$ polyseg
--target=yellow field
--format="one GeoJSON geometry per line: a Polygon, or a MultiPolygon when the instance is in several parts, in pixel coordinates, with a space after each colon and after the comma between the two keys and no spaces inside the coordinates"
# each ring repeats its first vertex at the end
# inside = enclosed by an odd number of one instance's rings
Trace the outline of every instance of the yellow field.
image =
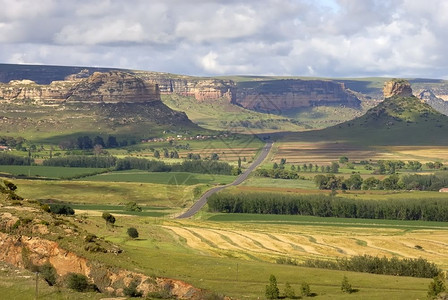
{"type": "Polygon", "coordinates": [[[423,163],[431,161],[440,161],[444,163],[448,163],[448,147],[440,146],[396,146],[366,147],[341,143],[313,143],[290,142],[286,143],[281,143],[276,145],[277,147],[271,160],[278,162],[282,158],[286,158],[289,163],[316,163],[320,165],[338,161],[339,157],[346,156],[352,161],[369,160],[418,160],[423,163]]]}
{"type": "Polygon", "coordinates": [[[177,237],[185,239],[187,246],[202,253],[218,256],[226,256],[273,261],[280,257],[286,257],[302,261],[309,258],[320,258],[325,259],[365,254],[379,257],[417,258],[422,257],[444,268],[448,267],[448,230],[413,230],[393,228],[373,228],[330,226],[306,226],[278,225],[223,223],[181,221],[183,222],[166,222],[163,227],[177,237]]]}

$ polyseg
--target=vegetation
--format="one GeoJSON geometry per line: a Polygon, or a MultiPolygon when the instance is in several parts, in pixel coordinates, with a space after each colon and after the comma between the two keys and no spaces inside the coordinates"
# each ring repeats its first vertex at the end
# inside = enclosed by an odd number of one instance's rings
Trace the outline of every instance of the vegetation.
{"type": "Polygon", "coordinates": [[[307,282],[303,282],[301,283],[300,292],[301,296],[306,297],[310,296],[312,295],[311,291],[310,286],[307,282]]]}
{"type": "Polygon", "coordinates": [[[96,168],[110,168],[115,166],[117,161],[116,157],[112,156],[99,156],[77,155],[71,155],[67,156],[61,157],[56,157],[49,159],[44,160],[43,163],[44,166],[70,167],[96,168]]]}
{"type": "Polygon", "coordinates": [[[65,204],[62,204],[57,203],[53,204],[49,204],[50,210],[52,213],[59,214],[68,215],[72,215],[75,213],[73,209],[69,206],[65,204]]]}
{"type": "Polygon", "coordinates": [[[446,291],[445,278],[445,277],[443,273],[439,273],[438,275],[433,277],[433,281],[429,284],[428,289],[428,295],[427,293],[428,298],[433,299],[437,297],[442,293],[446,291]]]}
{"type": "Polygon", "coordinates": [[[116,221],[115,217],[111,214],[107,212],[103,212],[102,214],[102,218],[106,221],[106,225],[113,225],[115,222],[116,221]]]}
{"type": "Polygon", "coordinates": [[[92,288],[90,284],[88,282],[88,278],[85,276],[81,274],[75,273],[69,273],[67,276],[66,281],[67,287],[76,291],[81,292],[85,292],[92,288]]]}
{"type": "Polygon", "coordinates": [[[423,258],[414,259],[410,258],[399,259],[395,257],[389,258],[385,257],[381,258],[368,255],[353,256],[349,258],[342,258],[335,261],[323,260],[307,260],[301,265],[308,267],[322,268],[347,271],[363,272],[368,273],[401,276],[406,276],[427,278],[431,278],[437,275],[441,271],[439,267],[423,258]]]}
{"type": "Polygon", "coordinates": [[[354,290],[349,282],[347,277],[345,276],[344,276],[341,284],[341,288],[342,292],[350,294],[354,292],[354,290]]]}
{"type": "Polygon", "coordinates": [[[7,153],[0,153],[0,165],[31,165],[34,161],[32,158],[28,157],[19,156],[7,153]]]}
{"type": "Polygon", "coordinates": [[[278,299],[279,297],[279,289],[277,285],[277,280],[275,276],[271,274],[269,280],[269,285],[266,285],[265,291],[265,295],[267,299],[278,299]]]}
{"type": "Polygon", "coordinates": [[[213,195],[208,199],[208,203],[210,211],[215,212],[238,213],[273,214],[307,215],[311,216],[328,217],[355,218],[400,220],[448,221],[448,201],[436,199],[390,199],[389,201],[371,200],[364,200],[360,201],[356,199],[329,196],[320,194],[312,195],[304,195],[302,194],[292,195],[280,193],[246,193],[234,194],[223,192],[213,195]]]}
{"type": "Polygon", "coordinates": [[[134,239],[138,238],[139,236],[139,234],[136,228],[132,227],[131,227],[127,229],[127,232],[128,236],[134,239]]]}

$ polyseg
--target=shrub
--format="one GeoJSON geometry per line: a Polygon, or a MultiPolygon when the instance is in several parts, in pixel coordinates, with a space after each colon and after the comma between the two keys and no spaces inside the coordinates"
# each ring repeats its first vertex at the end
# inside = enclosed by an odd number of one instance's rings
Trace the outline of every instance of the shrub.
{"type": "Polygon", "coordinates": [[[354,290],[353,289],[346,276],[344,276],[341,284],[341,288],[342,292],[347,293],[353,293],[354,290]]]}
{"type": "Polygon", "coordinates": [[[106,224],[114,224],[116,220],[114,216],[107,212],[103,212],[102,217],[106,222],[106,224]]]}
{"type": "Polygon", "coordinates": [[[51,286],[55,285],[56,283],[57,277],[57,273],[55,269],[50,263],[46,263],[38,268],[39,271],[41,275],[47,283],[51,286]]]}
{"type": "Polygon", "coordinates": [[[443,273],[439,273],[438,275],[434,277],[432,282],[429,284],[428,289],[428,298],[433,299],[443,292],[446,291],[445,280],[443,273]]]}
{"type": "Polygon", "coordinates": [[[288,281],[285,285],[285,289],[284,293],[286,298],[293,299],[295,299],[295,292],[293,288],[292,287],[288,281]]]}
{"type": "Polygon", "coordinates": [[[67,287],[71,289],[75,290],[79,292],[84,292],[88,290],[89,288],[88,278],[85,276],[81,274],[75,273],[69,273],[67,276],[67,287]]]}
{"type": "Polygon", "coordinates": [[[126,204],[125,209],[127,211],[141,212],[142,210],[142,208],[138,206],[136,202],[130,202],[126,204]]]}
{"type": "Polygon", "coordinates": [[[72,215],[74,214],[74,210],[69,206],[64,204],[51,204],[50,207],[50,211],[53,213],[57,214],[72,215]]]}
{"type": "Polygon", "coordinates": [[[269,283],[270,281],[269,285],[266,285],[265,292],[266,298],[269,299],[278,299],[279,297],[279,290],[277,285],[277,281],[275,276],[271,274],[270,276],[269,283]]]}
{"type": "Polygon", "coordinates": [[[123,289],[123,292],[125,296],[134,297],[140,297],[144,294],[142,292],[137,290],[138,283],[134,279],[128,286],[123,289]]]}
{"type": "Polygon", "coordinates": [[[311,296],[312,293],[311,293],[309,284],[307,282],[303,282],[301,285],[300,291],[301,295],[305,297],[306,296],[311,296]]]}
{"type": "Polygon", "coordinates": [[[134,238],[132,239],[138,238],[139,234],[136,228],[132,227],[131,227],[127,229],[127,234],[130,236],[128,237],[134,238]]]}

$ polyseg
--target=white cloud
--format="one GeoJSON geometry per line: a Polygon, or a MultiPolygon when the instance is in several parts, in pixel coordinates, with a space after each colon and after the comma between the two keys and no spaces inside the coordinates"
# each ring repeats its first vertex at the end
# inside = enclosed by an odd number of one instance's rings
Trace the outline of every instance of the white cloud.
{"type": "Polygon", "coordinates": [[[92,1],[84,0],[63,1],[51,0],[0,0],[0,62],[108,66],[199,75],[228,74],[259,74],[333,76],[367,76],[380,75],[432,77],[448,77],[448,59],[445,54],[448,50],[448,44],[444,42],[448,37],[448,2],[443,0],[319,0],[270,0],[230,1],[136,0],[131,1],[109,0],[92,1]]]}

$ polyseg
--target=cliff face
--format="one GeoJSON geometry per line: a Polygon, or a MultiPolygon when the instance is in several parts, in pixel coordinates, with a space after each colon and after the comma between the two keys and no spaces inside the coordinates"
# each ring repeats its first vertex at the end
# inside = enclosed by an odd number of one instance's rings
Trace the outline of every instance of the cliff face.
{"type": "Polygon", "coordinates": [[[146,73],[140,73],[137,75],[147,82],[153,84],[157,84],[162,94],[175,94],[194,97],[197,101],[209,101],[223,98],[233,103],[235,99],[235,85],[233,81],[216,79],[201,79],[192,77],[180,76],[181,77],[165,74],[155,73],[146,73]]]}
{"type": "Polygon", "coordinates": [[[394,79],[389,81],[385,82],[383,90],[384,98],[389,98],[394,96],[403,97],[409,97],[413,96],[411,87],[410,83],[406,80],[402,80],[394,79]]]}
{"type": "Polygon", "coordinates": [[[160,101],[160,94],[157,85],[146,83],[141,79],[131,74],[117,71],[111,71],[106,73],[94,73],[89,77],[81,79],[61,81],[54,81],[48,85],[40,85],[30,80],[12,81],[8,84],[0,84],[0,101],[15,102],[31,101],[40,104],[49,104],[62,103],[67,101],[72,102],[109,103],[118,103],[122,102],[131,103],[142,103],[154,101],[160,101]]]}
{"type": "Polygon", "coordinates": [[[360,100],[353,94],[344,88],[344,84],[331,81],[313,80],[309,81],[301,80],[276,80],[268,81],[258,82],[249,87],[238,88],[236,99],[236,103],[246,108],[256,110],[278,113],[290,109],[324,105],[342,105],[356,107],[360,106],[360,100]]]}

